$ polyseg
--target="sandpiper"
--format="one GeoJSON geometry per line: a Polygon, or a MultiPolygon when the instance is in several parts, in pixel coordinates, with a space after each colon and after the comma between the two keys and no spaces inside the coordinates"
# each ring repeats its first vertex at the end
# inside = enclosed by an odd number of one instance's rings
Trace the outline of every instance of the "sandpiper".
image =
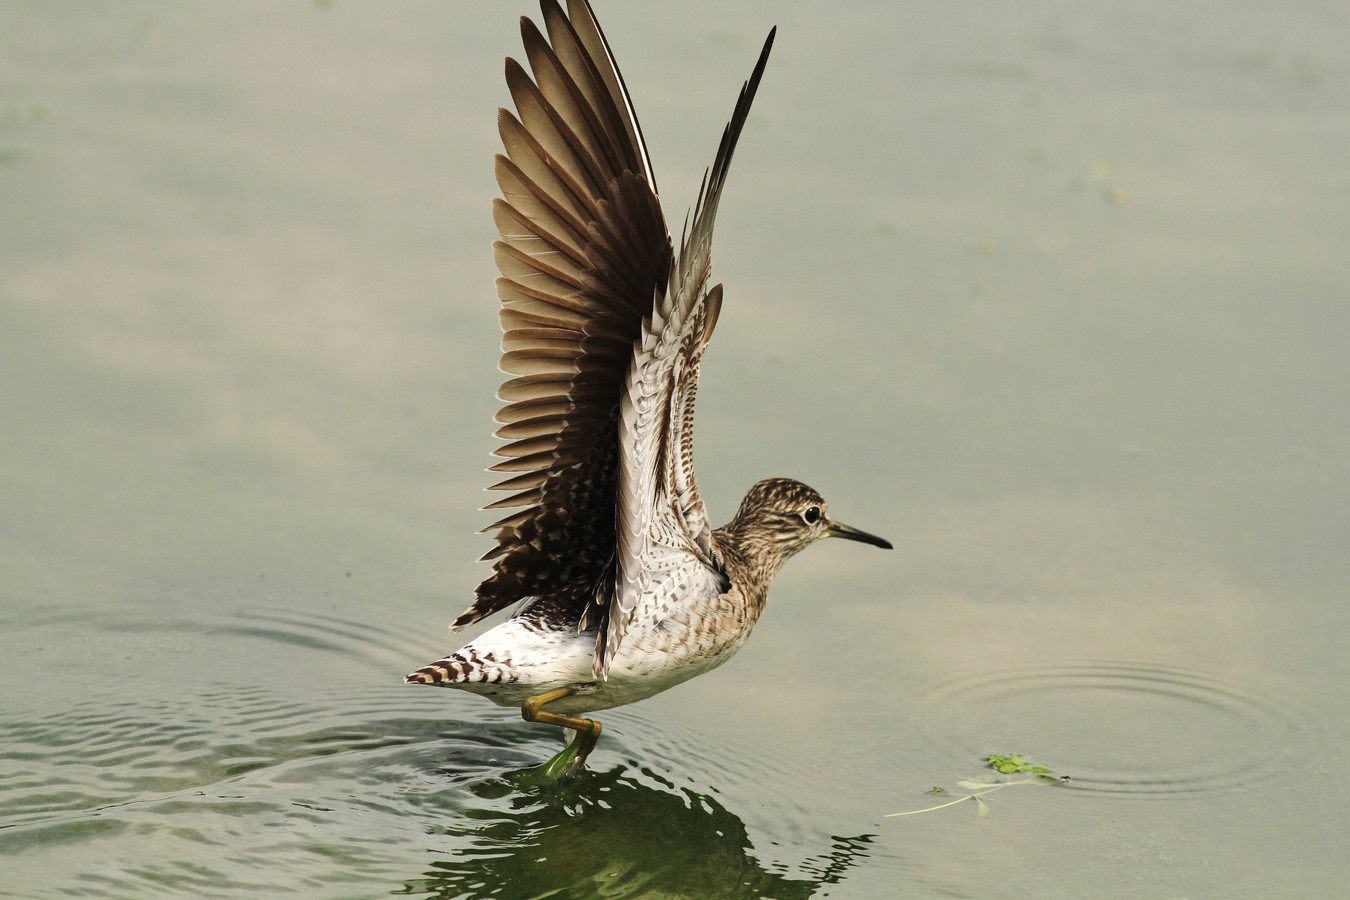
{"type": "Polygon", "coordinates": [[[503,195],[493,203],[503,352],[498,437],[506,441],[492,470],[510,474],[492,489],[513,492],[487,508],[521,508],[485,529],[496,533],[493,573],[477,588],[475,601],[453,624],[455,631],[516,603],[514,614],[461,648],[405,677],[407,682],[461,688],[522,711],[524,719],[567,728],[571,740],[542,769],[547,778],[581,769],[600,732],[600,724],[579,714],[639,701],[719,666],[739,650],[763,611],[770,583],[787,559],[817,540],[835,536],[890,549],[890,542],[830,519],[823,497],[801,482],[777,477],[754,484],[727,526],[711,528],[691,467],[693,411],[700,362],[722,306],[722,284],[709,285],[713,223],[733,151],[765,68],[776,30],[771,30],[727,126],[676,254],[659,203],[652,168],[633,106],[607,42],[586,0],[569,0],[566,15],[555,0],[542,0],[543,33],[526,17],[520,23],[531,76],[514,59],[506,59],[506,79],[517,111],[498,113],[505,154],[496,156],[496,176],[503,195]]]}

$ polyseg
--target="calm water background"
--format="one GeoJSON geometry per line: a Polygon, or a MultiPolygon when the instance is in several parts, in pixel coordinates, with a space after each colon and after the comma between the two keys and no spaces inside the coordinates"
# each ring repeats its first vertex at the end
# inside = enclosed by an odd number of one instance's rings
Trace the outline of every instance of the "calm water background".
{"type": "Polygon", "coordinates": [[[749,647],[727,668],[630,710],[612,711],[589,777],[556,792],[514,788],[510,775],[555,750],[555,735],[472,697],[400,685],[401,674],[453,647],[445,628],[478,582],[497,347],[489,207],[502,55],[518,53],[517,3],[8,3],[0,8],[0,886],[5,895],[622,896],[1327,896],[1344,890],[1350,566],[1350,11],[1343,2],[1211,3],[598,4],[644,123],[669,217],[682,218],[768,26],[780,35],[721,210],[715,267],[728,295],[700,397],[699,476],[718,520],[759,476],[797,475],[823,491],[837,517],[895,540],[891,555],[838,541],[791,563],[749,647]],[[970,803],[912,818],[883,818],[940,801],[924,791],[979,774],[982,755],[1012,750],[1053,765],[1069,785],[997,792],[981,818],[970,803]]]}

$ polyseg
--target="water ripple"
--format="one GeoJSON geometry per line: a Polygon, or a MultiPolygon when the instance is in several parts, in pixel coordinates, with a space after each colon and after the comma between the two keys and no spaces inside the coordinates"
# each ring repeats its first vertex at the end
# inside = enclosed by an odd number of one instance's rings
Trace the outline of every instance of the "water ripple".
{"type": "Polygon", "coordinates": [[[1131,660],[1081,660],[1056,663],[1008,665],[965,674],[927,688],[916,700],[928,734],[963,758],[980,758],[992,752],[1017,752],[1054,765],[1056,772],[1071,774],[1071,794],[1147,798],[1207,795],[1278,776],[1306,751],[1315,727],[1310,717],[1287,699],[1269,695],[1240,681],[1192,668],[1131,660]]]}
{"type": "MultiPolygon", "coordinates": [[[[615,897],[660,895],[809,897],[840,881],[876,852],[868,835],[835,836],[809,825],[813,812],[792,806],[748,808],[749,824],[730,808],[726,796],[761,796],[763,783],[789,783],[803,776],[785,763],[709,741],[692,726],[647,719],[642,709],[607,712],[605,737],[582,778],[552,787],[524,787],[519,776],[560,749],[558,730],[521,721],[519,714],[455,692],[411,688],[400,683],[407,668],[445,648],[420,647],[415,624],[332,612],[257,606],[191,615],[150,603],[80,619],[79,626],[114,636],[122,665],[113,676],[87,686],[56,681],[50,695],[4,711],[6,777],[0,780],[0,849],[27,849],[7,877],[85,896],[256,895],[270,890],[257,873],[285,871],[291,891],[331,894],[336,869],[353,895],[501,896],[566,891],[615,897]],[[754,818],[796,821],[785,846],[754,818]]],[[[66,633],[49,609],[51,634],[66,633]]]]}
{"type": "MultiPolygon", "coordinates": [[[[6,719],[8,777],[0,782],[0,843],[13,847],[84,847],[80,866],[47,875],[47,884],[91,896],[162,896],[205,891],[219,895],[267,892],[254,873],[285,869],[293,889],[329,892],[335,862],[355,892],[453,896],[515,895],[523,884],[540,893],[565,887],[611,897],[726,894],[804,897],[840,880],[870,853],[868,836],[820,837],[784,860],[761,856],[741,819],[698,777],[721,770],[729,784],[750,783],[765,770],[742,759],[713,759],[695,731],[651,723],[638,712],[615,712],[591,771],[560,786],[523,787],[518,776],[560,748],[558,733],[466,696],[369,681],[369,671],[333,671],[324,695],[316,696],[313,683],[210,684],[163,695],[80,701],[42,714],[15,714],[6,719]],[[645,768],[637,760],[679,759],[676,775],[645,768]],[[116,845],[116,855],[86,851],[116,845]]],[[[342,628],[279,617],[268,627],[342,634],[342,628]]]]}

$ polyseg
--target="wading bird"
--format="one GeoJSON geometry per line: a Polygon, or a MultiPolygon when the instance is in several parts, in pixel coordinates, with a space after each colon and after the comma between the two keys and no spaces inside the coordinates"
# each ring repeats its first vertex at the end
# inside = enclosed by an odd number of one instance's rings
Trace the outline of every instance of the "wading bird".
{"type": "Polygon", "coordinates": [[[723,664],[742,646],[763,611],[770,583],[787,559],[817,540],[835,536],[890,549],[890,542],[830,519],[823,497],[800,481],[774,477],[751,486],[730,523],[712,529],[695,483],[692,448],[693,409],[700,362],[723,304],[722,285],[709,285],[712,226],[732,157],[775,38],[771,30],[749,80],[744,84],[678,250],[674,250],[661,210],[651,165],[633,106],[606,40],[586,0],[569,0],[566,15],[555,0],[542,0],[544,31],[522,18],[523,43],[531,74],[508,58],[505,76],[517,111],[498,113],[505,154],[496,157],[496,176],[503,196],[493,203],[502,339],[499,438],[506,441],[492,470],[508,475],[492,489],[512,492],[487,508],[519,508],[494,524],[493,573],[478,587],[474,603],[453,624],[457,630],[516,603],[514,614],[457,651],[406,676],[406,682],[460,688],[522,711],[524,718],[570,730],[569,744],[541,770],[549,778],[581,769],[601,730],[585,713],[639,701],[723,664]]]}

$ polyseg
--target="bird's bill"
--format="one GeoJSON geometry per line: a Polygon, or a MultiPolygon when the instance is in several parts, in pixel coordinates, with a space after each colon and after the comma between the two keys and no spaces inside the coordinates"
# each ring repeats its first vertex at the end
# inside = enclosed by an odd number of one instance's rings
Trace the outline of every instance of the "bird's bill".
{"type": "Polygon", "coordinates": [[[833,520],[825,531],[829,536],[847,539],[864,543],[887,549],[893,549],[893,545],[889,541],[861,530],[848,526],[833,520]]]}

